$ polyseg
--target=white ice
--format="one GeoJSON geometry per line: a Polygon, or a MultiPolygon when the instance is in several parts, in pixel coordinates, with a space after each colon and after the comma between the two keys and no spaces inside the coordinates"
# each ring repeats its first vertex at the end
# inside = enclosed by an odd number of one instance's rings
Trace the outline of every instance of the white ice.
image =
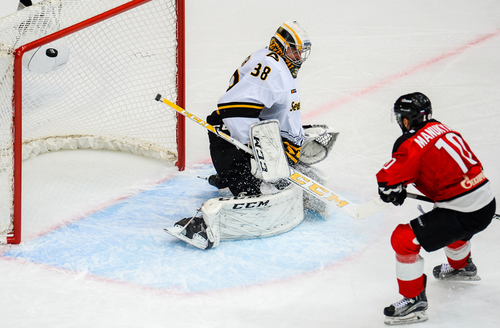
{"type": "MultiPolygon", "coordinates": [[[[390,206],[366,221],[356,221],[334,211],[328,221],[312,217],[289,233],[276,237],[253,241],[227,242],[208,252],[193,250],[160,231],[180,215],[189,214],[215,192],[194,175],[211,173],[206,130],[187,121],[187,171],[178,172],[153,161],[126,154],[84,151],[45,154],[25,162],[26,196],[34,198],[22,207],[28,217],[21,245],[0,247],[0,323],[8,327],[384,327],[382,309],[401,298],[397,291],[393,250],[389,238],[397,224],[407,222],[418,215],[417,204],[429,211],[431,205],[408,199],[402,207],[390,206]],[[56,184],[59,193],[42,197],[36,193],[39,185],[56,184]],[[77,195],[63,185],[69,181],[85,187],[77,195]],[[104,173],[112,179],[94,179],[104,173]]],[[[482,162],[495,194],[500,196],[500,172],[498,168],[500,141],[500,58],[500,2],[492,0],[461,0],[295,1],[187,0],[187,109],[203,118],[215,108],[218,97],[224,92],[231,74],[251,52],[266,44],[278,26],[287,19],[297,19],[312,37],[313,52],[301,70],[301,109],[305,123],[327,123],[341,132],[330,158],[318,166],[329,175],[328,186],[362,203],[377,197],[375,174],[389,158],[393,143],[400,134],[399,126],[390,123],[390,108],[399,95],[420,90],[432,100],[435,118],[460,132],[482,162]]],[[[428,322],[417,324],[422,327],[500,327],[499,220],[494,220],[487,230],[472,238],[473,257],[482,280],[474,283],[442,283],[429,277],[427,292],[429,300],[428,322]]],[[[426,274],[431,275],[432,267],[446,260],[442,251],[423,253],[426,274]]]]}

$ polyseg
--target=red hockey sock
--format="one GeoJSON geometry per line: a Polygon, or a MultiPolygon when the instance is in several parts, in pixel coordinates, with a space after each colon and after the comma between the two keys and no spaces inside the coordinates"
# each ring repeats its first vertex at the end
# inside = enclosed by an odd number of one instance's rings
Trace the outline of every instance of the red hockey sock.
{"type": "Polygon", "coordinates": [[[391,239],[392,248],[396,251],[396,273],[400,294],[408,298],[413,298],[420,294],[425,288],[426,277],[423,273],[423,260],[419,255],[419,253],[421,246],[416,242],[414,233],[409,224],[399,224],[393,232],[391,239]]]}
{"type": "Polygon", "coordinates": [[[398,279],[399,293],[405,297],[408,298],[413,298],[417,296],[425,289],[426,285],[426,276],[424,273],[422,276],[414,280],[406,281],[398,279]]]}

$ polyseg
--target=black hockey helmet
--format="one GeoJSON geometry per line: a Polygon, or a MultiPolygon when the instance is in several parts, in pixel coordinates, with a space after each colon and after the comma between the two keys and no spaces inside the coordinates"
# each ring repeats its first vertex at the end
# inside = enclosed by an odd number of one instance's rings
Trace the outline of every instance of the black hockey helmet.
{"type": "Polygon", "coordinates": [[[402,125],[403,118],[407,118],[409,121],[411,127],[416,127],[432,118],[432,108],[431,103],[428,97],[418,91],[413,93],[407,94],[399,97],[395,103],[393,111],[396,119],[399,125],[404,129],[402,125]]]}

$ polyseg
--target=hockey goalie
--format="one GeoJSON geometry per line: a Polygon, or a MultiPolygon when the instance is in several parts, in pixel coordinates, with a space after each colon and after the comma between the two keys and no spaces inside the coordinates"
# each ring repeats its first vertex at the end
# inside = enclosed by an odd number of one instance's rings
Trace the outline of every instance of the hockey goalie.
{"type": "Polygon", "coordinates": [[[216,130],[209,133],[210,153],[217,174],[210,176],[208,182],[219,189],[225,197],[211,199],[204,203],[198,211],[203,215],[182,219],[166,231],[174,236],[202,249],[219,246],[220,241],[267,237],[291,230],[303,220],[305,209],[311,209],[326,217],[329,209],[325,203],[303,193],[301,188],[291,184],[287,179],[290,175],[290,167],[320,182],[324,181],[321,172],[311,166],[325,159],[332,148],[338,134],[324,125],[302,126],[298,80],[297,76],[299,70],[310,54],[311,44],[309,36],[296,21],[285,21],[271,38],[269,45],[256,51],[246,58],[232,76],[228,88],[218,101],[217,109],[206,120],[216,130]],[[250,154],[229,141],[221,135],[229,136],[240,144],[251,147],[250,154]]]}
{"type": "MultiPolygon", "coordinates": [[[[174,227],[166,228],[166,232],[200,249],[207,249],[218,246],[221,241],[237,240],[269,237],[289,231],[298,225],[304,219],[304,210],[311,210],[326,218],[330,215],[328,205],[308,194],[303,192],[301,188],[292,184],[286,179],[290,173],[289,164],[279,132],[279,123],[275,120],[259,122],[251,126],[251,143],[254,156],[249,159],[249,179],[257,182],[259,189],[257,193],[249,193],[243,192],[234,196],[230,188],[223,184],[221,177],[217,174],[208,177],[208,182],[219,189],[221,197],[211,199],[205,202],[193,217],[185,218],[175,223],[174,227]]],[[[322,182],[324,182],[320,171],[310,166],[326,158],[336,140],[338,133],[323,125],[305,127],[305,141],[302,149],[304,153],[293,167],[322,182]]]]}

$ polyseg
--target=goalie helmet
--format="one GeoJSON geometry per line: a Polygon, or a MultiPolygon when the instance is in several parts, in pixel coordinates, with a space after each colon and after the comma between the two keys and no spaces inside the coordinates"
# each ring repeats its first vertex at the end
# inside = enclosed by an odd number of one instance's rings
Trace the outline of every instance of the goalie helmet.
{"type": "Polygon", "coordinates": [[[403,119],[406,118],[409,120],[410,127],[417,127],[423,123],[429,121],[432,117],[432,108],[431,103],[428,97],[423,94],[419,92],[415,92],[410,94],[404,95],[399,97],[395,103],[393,111],[397,122],[400,126],[404,133],[408,130],[403,126],[403,119]]]}
{"type": "Polygon", "coordinates": [[[271,39],[269,49],[277,53],[284,59],[294,78],[297,76],[298,71],[303,63],[306,61],[311,51],[312,44],[306,31],[295,21],[291,21],[289,20],[282,24],[271,39]]]}
{"type": "Polygon", "coordinates": [[[41,74],[44,74],[62,67],[68,62],[69,56],[69,49],[65,41],[60,39],[26,52],[23,56],[23,66],[30,71],[41,74]]]}

